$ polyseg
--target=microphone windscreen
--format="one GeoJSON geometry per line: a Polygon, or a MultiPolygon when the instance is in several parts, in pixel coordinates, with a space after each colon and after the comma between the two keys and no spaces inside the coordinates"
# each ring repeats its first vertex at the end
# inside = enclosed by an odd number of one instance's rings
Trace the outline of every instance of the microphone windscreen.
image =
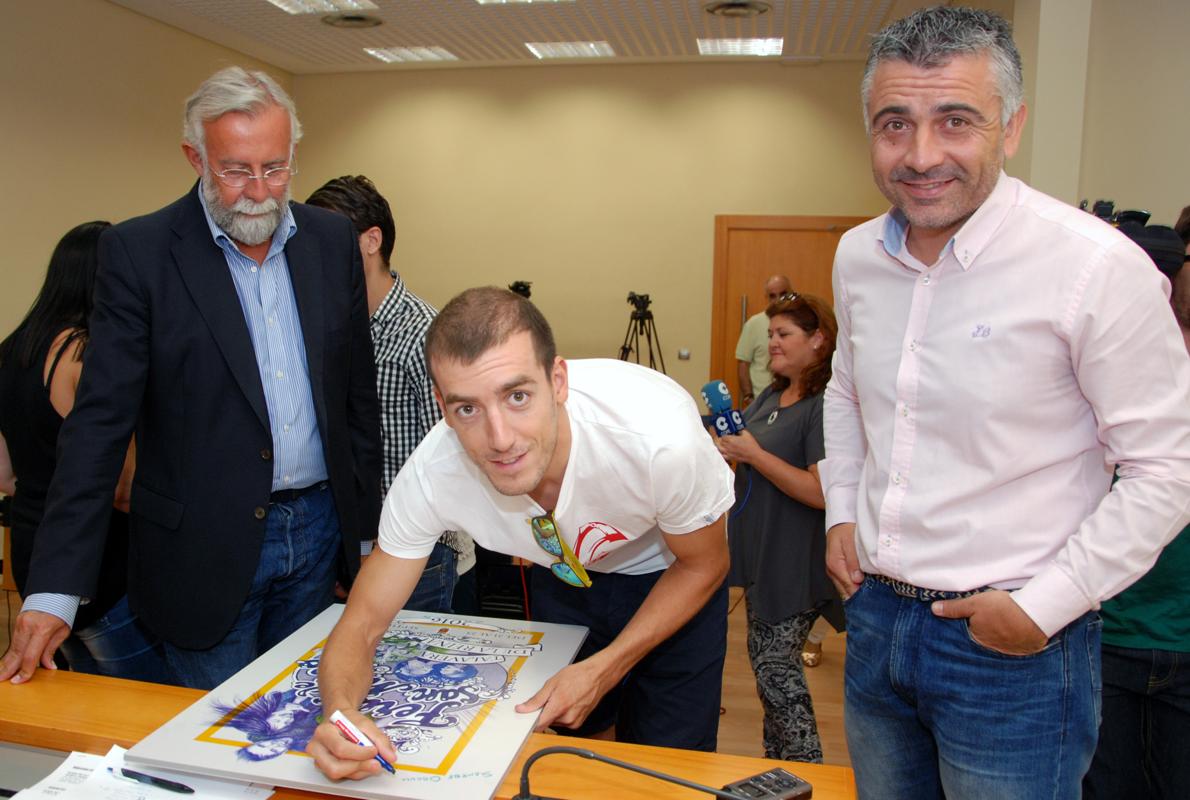
{"type": "Polygon", "coordinates": [[[724,381],[711,381],[703,385],[701,392],[702,397],[712,415],[729,414],[732,408],[732,400],[730,391],[724,381]]]}

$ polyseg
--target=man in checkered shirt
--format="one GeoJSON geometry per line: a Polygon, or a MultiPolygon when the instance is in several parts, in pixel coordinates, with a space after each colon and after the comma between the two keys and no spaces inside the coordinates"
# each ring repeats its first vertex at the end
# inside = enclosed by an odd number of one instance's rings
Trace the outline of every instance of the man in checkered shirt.
{"type": "MultiPolygon", "coordinates": [[[[398,471],[432,426],[442,417],[434,398],[424,355],[425,334],[438,311],[408,289],[390,263],[395,237],[395,226],[389,204],[366,176],[342,176],[325,183],[308,198],[306,203],[341,213],[351,219],[357,231],[364,267],[382,423],[384,457],[382,495],[386,492],[398,471]]],[[[473,541],[463,532],[447,531],[440,537],[406,609],[425,611],[450,611],[458,574],[469,573],[459,584],[471,585],[475,560],[473,541]]]]}

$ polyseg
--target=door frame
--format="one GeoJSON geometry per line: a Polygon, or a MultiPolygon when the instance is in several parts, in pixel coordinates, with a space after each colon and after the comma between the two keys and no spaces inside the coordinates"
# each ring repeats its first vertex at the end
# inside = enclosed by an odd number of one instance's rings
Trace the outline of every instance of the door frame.
{"type": "Polygon", "coordinates": [[[714,374],[725,360],[727,344],[726,334],[728,266],[728,245],[732,231],[742,230],[793,231],[837,232],[847,230],[871,219],[865,216],[740,215],[715,215],[710,359],[708,380],[724,379],[724,376],[714,374]]]}

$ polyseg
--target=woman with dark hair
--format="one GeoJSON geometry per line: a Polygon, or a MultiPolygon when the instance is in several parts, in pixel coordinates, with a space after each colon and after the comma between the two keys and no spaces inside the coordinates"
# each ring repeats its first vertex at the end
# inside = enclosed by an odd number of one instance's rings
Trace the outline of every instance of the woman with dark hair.
{"type": "MultiPolygon", "coordinates": [[[[12,494],[11,519],[13,575],[20,591],[27,577],[37,529],[44,511],[47,491],[56,465],[56,442],[63,419],[72,409],[82,370],[97,266],[98,239],[110,222],[87,222],[72,229],[58,242],[50,261],[44,284],[30,311],[12,334],[0,344],[0,489],[12,494]]],[[[80,607],[71,634],[60,647],[72,670],[133,679],[165,682],[168,675],[158,642],[134,619],[125,597],[128,541],[127,507],[133,460],[132,447],[116,490],[99,586],[90,601],[80,607]]]]}
{"type": "Polygon", "coordinates": [[[766,758],[822,762],[822,750],[800,655],[807,636],[816,619],[822,614],[840,631],[843,626],[842,608],[825,572],[824,499],[815,464],[824,457],[822,418],[823,391],[830,377],[837,327],[832,309],[817,297],[786,293],[768,306],[770,367],[774,382],[762,391],[744,413],[746,429],[738,435],[715,439],[724,458],[736,461],[736,502],[729,518],[732,585],[744,586],[748,625],[748,650],[764,712],[764,744],[766,758]]]}

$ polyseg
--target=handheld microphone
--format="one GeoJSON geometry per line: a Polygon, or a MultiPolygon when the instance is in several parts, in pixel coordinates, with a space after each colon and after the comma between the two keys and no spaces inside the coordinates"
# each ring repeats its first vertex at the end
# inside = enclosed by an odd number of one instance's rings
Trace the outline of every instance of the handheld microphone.
{"type": "Polygon", "coordinates": [[[729,389],[724,381],[710,381],[703,386],[700,393],[710,412],[710,422],[713,426],[718,436],[736,435],[746,428],[742,416],[739,411],[732,408],[732,397],[729,389]]]}

